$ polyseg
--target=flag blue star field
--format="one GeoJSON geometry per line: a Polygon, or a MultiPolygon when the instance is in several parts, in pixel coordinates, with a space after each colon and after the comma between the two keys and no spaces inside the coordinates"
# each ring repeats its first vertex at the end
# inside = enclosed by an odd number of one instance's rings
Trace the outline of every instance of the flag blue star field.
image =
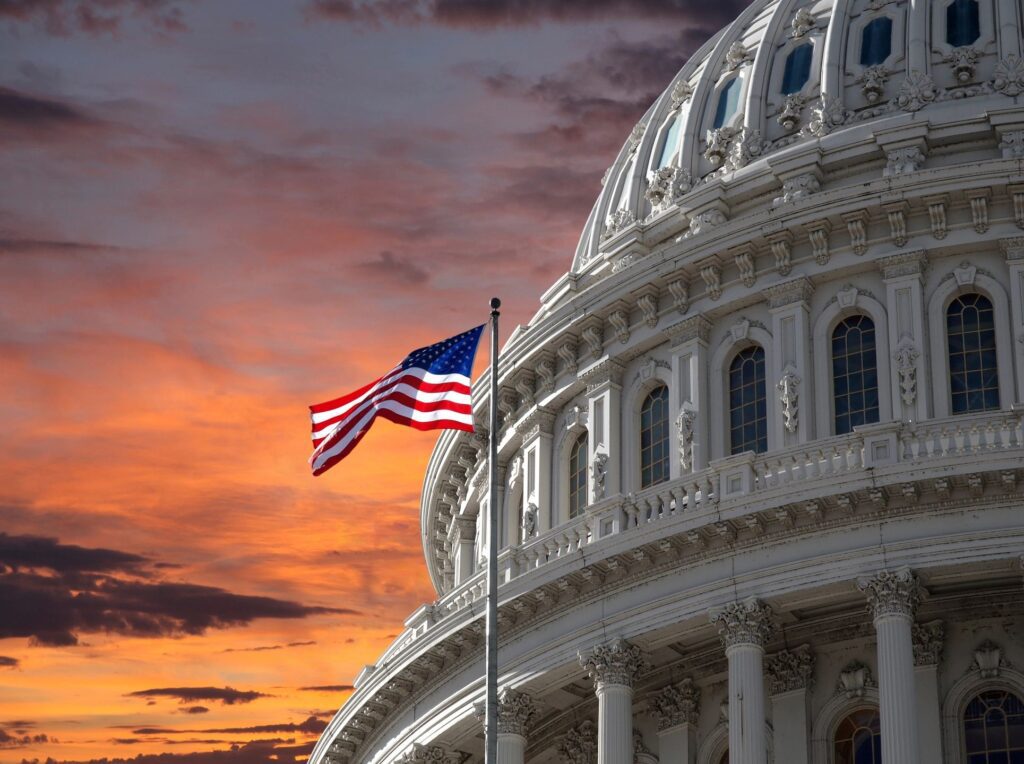
{"type": "Polygon", "coordinates": [[[314,451],[309,460],[314,475],[321,474],[346,456],[362,438],[378,416],[422,430],[447,429],[474,431],[470,393],[473,361],[484,325],[432,345],[414,350],[401,363],[373,382],[340,398],[310,406],[314,451]]]}

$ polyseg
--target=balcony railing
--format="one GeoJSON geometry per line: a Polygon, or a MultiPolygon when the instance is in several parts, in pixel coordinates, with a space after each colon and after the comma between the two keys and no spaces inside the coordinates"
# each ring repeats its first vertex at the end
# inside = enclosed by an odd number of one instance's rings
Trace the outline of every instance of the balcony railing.
{"type": "MultiPolygon", "coordinates": [[[[858,428],[851,434],[819,440],[764,454],[745,453],[712,462],[707,468],[626,496],[615,496],[589,507],[585,513],[521,545],[503,550],[499,557],[500,585],[516,581],[592,545],[633,530],[677,518],[698,518],[760,497],[771,498],[774,491],[784,494],[805,488],[820,494],[822,484],[831,484],[840,493],[843,483],[867,477],[870,471],[898,465],[955,467],[959,462],[967,474],[979,471],[976,457],[1024,449],[1024,410],[1017,409],[914,423],[888,423],[858,428]]],[[[435,602],[418,610],[406,623],[407,628],[380,658],[379,665],[387,664],[445,619],[486,598],[485,574],[481,570],[435,602]]]]}

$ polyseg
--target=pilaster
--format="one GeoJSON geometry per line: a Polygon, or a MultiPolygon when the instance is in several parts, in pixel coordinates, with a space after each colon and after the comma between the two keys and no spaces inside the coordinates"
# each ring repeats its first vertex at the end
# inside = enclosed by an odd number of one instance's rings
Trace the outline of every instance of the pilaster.
{"type": "Polygon", "coordinates": [[[809,315],[810,307],[809,302],[814,290],[813,284],[805,277],[799,277],[761,291],[768,303],[771,316],[773,338],[768,371],[768,396],[773,402],[770,406],[777,423],[778,443],[769,445],[769,449],[780,448],[805,442],[812,438],[813,428],[812,384],[813,374],[810,359],[811,340],[809,315]]]}
{"type": "Polygon", "coordinates": [[[894,361],[893,376],[890,382],[894,416],[903,421],[918,421],[926,418],[931,407],[927,377],[925,351],[927,344],[922,287],[924,270],[927,264],[927,256],[923,250],[883,258],[878,261],[886,288],[886,303],[888,307],[888,327],[889,347],[894,361]]]}
{"type": "Polygon", "coordinates": [[[700,689],[694,685],[692,679],[687,678],[677,685],[669,685],[651,699],[651,712],[658,724],[659,764],[695,764],[697,752],[697,727],[699,712],[700,689]]]}
{"type": "Polygon", "coordinates": [[[808,644],[790,650],[784,650],[765,659],[771,699],[775,746],[775,760],[789,764],[808,764],[810,757],[809,749],[810,739],[809,693],[812,686],[815,663],[815,658],[808,644]]]}
{"type": "Polygon", "coordinates": [[[474,563],[473,558],[476,533],[476,517],[460,514],[453,517],[448,533],[448,538],[452,552],[453,570],[455,585],[457,586],[472,575],[474,563]]]}
{"type": "Polygon", "coordinates": [[[670,343],[672,358],[672,376],[674,384],[670,386],[670,411],[674,412],[676,432],[677,456],[671,461],[670,474],[672,479],[700,470],[707,466],[709,455],[708,422],[710,418],[706,371],[708,367],[708,343],[711,321],[702,315],[696,315],[668,327],[664,332],[670,343]]]}
{"type": "Polygon", "coordinates": [[[588,479],[589,505],[621,492],[621,385],[623,365],[607,356],[581,372],[579,377],[587,384],[588,418],[590,429],[588,463],[590,467],[588,479]]]}
{"type": "Polygon", "coordinates": [[[524,488],[522,495],[521,519],[527,518],[528,513],[533,513],[534,532],[540,534],[551,528],[555,520],[551,499],[551,481],[553,426],[555,418],[555,413],[538,405],[525,417],[519,428],[522,435],[522,445],[524,478],[524,488]]]}
{"type": "Polygon", "coordinates": [[[921,762],[943,762],[941,715],[941,702],[938,675],[938,668],[944,643],[944,625],[939,619],[925,624],[914,624],[912,628],[918,732],[921,762]]]}
{"type": "Polygon", "coordinates": [[[1024,236],[1000,239],[1000,246],[1007,261],[1009,274],[1011,297],[1012,327],[1011,336],[1013,347],[1014,368],[1016,379],[1016,403],[1024,403],[1024,236]]]}

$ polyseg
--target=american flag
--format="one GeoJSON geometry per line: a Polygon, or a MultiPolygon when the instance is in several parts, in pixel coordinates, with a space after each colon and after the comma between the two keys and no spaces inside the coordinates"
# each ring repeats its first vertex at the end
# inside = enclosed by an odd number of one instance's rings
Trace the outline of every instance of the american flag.
{"type": "Polygon", "coordinates": [[[473,431],[473,420],[470,395],[471,371],[476,350],[484,325],[434,344],[415,350],[398,365],[373,382],[337,399],[310,406],[314,449],[309,461],[314,476],[322,473],[346,456],[362,438],[378,416],[421,430],[450,429],[473,431]]]}

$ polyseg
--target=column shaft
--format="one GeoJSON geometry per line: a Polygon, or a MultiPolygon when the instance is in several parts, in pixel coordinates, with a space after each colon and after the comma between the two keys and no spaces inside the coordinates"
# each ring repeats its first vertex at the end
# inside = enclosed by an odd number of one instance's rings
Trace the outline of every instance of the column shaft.
{"type": "Polygon", "coordinates": [[[497,741],[497,764],[524,764],[525,760],[525,751],[526,741],[524,737],[518,734],[503,733],[499,733],[497,741]]]}
{"type": "Polygon", "coordinates": [[[632,716],[632,688],[626,685],[601,683],[597,688],[598,707],[598,764],[633,764],[632,716]]]}
{"type": "Polygon", "coordinates": [[[765,700],[763,666],[763,649],[758,645],[740,643],[727,648],[729,695],[729,747],[731,764],[767,764],[767,743],[765,733],[765,700]]]}
{"type": "Polygon", "coordinates": [[[918,751],[918,720],[916,714],[916,697],[912,637],[911,633],[912,619],[908,616],[892,614],[883,616],[875,619],[878,648],[878,664],[882,751],[883,761],[898,762],[902,764],[919,764],[918,751]]]}

